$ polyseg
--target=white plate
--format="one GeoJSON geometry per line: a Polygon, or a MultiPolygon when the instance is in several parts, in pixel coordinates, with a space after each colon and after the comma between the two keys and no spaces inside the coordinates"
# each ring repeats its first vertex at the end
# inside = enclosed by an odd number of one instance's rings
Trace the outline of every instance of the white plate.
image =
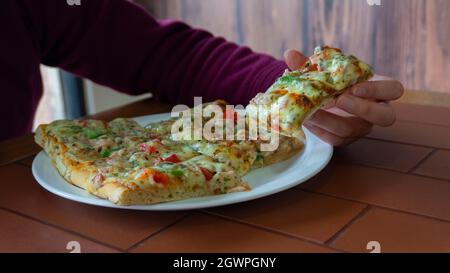
{"type": "MultiPolygon", "coordinates": [[[[195,209],[219,206],[252,200],[273,194],[293,187],[307,180],[315,175],[327,165],[332,156],[333,150],[332,146],[322,141],[305,128],[306,140],[306,144],[302,152],[290,159],[264,168],[253,171],[243,178],[251,185],[252,190],[247,192],[240,192],[214,196],[195,198],[151,205],[123,206],[119,206],[114,204],[109,201],[101,199],[89,194],[84,190],[72,185],[64,180],[52,165],[49,157],[42,151],[33,159],[32,170],[34,176],[40,185],[49,191],[57,195],[71,200],[93,205],[106,207],[137,210],[155,210],[153,211],[195,209]]],[[[134,119],[142,125],[167,119],[170,114],[162,114],[139,117],[134,119]]]]}

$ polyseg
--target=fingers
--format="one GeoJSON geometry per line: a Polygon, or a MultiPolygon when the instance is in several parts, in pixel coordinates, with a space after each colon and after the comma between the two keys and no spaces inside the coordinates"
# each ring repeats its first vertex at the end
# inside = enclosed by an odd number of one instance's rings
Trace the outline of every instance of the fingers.
{"type": "Polygon", "coordinates": [[[369,133],[372,127],[371,123],[359,118],[353,117],[345,117],[334,114],[327,111],[322,110],[318,110],[311,118],[306,121],[307,124],[311,124],[317,127],[319,127],[329,132],[338,137],[345,138],[350,138],[361,137],[369,133]]]}
{"type": "Polygon", "coordinates": [[[383,80],[381,81],[373,81],[365,82],[358,84],[352,87],[350,91],[353,95],[363,98],[378,100],[384,100],[386,101],[391,100],[395,100],[399,98],[403,95],[404,89],[403,85],[399,81],[393,80],[383,80]]]}
{"type": "Polygon", "coordinates": [[[377,125],[386,127],[392,125],[395,121],[396,117],[395,112],[392,107],[388,104],[383,102],[377,102],[364,99],[358,97],[350,94],[343,94],[337,99],[336,106],[347,112],[357,116],[365,120],[377,125]]]}
{"type": "Polygon", "coordinates": [[[308,58],[298,51],[297,50],[289,49],[291,50],[287,50],[284,54],[285,61],[288,66],[291,70],[296,70],[300,68],[308,59],[308,58]]]}
{"type": "Polygon", "coordinates": [[[356,140],[358,138],[343,138],[335,135],[331,133],[324,129],[309,123],[305,123],[305,127],[309,129],[311,132],[324,141],[334,146],[341,146],[346,145],[356,140]]]}

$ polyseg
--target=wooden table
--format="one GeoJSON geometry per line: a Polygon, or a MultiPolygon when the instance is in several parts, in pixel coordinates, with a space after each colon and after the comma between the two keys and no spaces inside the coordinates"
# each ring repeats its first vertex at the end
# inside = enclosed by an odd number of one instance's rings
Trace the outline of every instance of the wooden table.
{"type": "MultiPolygon", "coordinates": [[[[145,212],[111,209],[86,205],[63,199],[48,192],[37,184],[31,173],[32,157],[40,150],[33,142],[31,135],[0,143],[0,251],[31,252],[51,251],[66,252],[67,243],[74,240],[80,243],[82,252],[302,252],[369,252],[366,247],[370,241],[378,241],[382,252],[450,252],[450,109],[415,105],[395,104],[399,121],[391,128],[375,128],[369,136],[345,148],[337,149],[329,166],[313,179],[293,189],[262,199],[234,205],[204,210],[177,212],[145,212]]],[[[166,111],[171,107],[146,100],[100,114],[96,118],[110,119],[119,116],[129,117],[166,111]]]]}

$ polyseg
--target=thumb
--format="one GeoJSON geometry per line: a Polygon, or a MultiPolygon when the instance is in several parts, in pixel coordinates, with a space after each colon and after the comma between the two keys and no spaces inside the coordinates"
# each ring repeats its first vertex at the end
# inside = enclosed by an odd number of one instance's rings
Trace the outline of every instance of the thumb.
{"type": "Polygon", "coordinates": [[[285,51],[284,56],[285,61],[288,66],[291,70],[296,70],[300,68],[308,59],[308,58],[298,51],[293,49],[288,49],[290,50],[285,51]]]}

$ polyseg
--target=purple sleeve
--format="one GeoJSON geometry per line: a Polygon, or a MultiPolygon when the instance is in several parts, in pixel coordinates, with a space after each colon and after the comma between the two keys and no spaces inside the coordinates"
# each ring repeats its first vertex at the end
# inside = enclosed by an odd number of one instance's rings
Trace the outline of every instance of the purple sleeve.
{"type": "Polygon", "coordinates": [[[204,101],[222,98],[233,104],[246,103],[258,92],[264,92],[286,67],[285,63],[266,55],[254,53],[249,49],[213,36],[208,32],[191,28],[184,23],[172,21],[156,21],[146,11],[129,1],[111,0],[81,1],[81,6],[69,6],[65,0],[24,0],[29,10],[43,64],[57,66],[98,83],[129,94],[154,93],[157,98],[165,102],[193,104],[193,96],[202,96],[204,101]]]}

